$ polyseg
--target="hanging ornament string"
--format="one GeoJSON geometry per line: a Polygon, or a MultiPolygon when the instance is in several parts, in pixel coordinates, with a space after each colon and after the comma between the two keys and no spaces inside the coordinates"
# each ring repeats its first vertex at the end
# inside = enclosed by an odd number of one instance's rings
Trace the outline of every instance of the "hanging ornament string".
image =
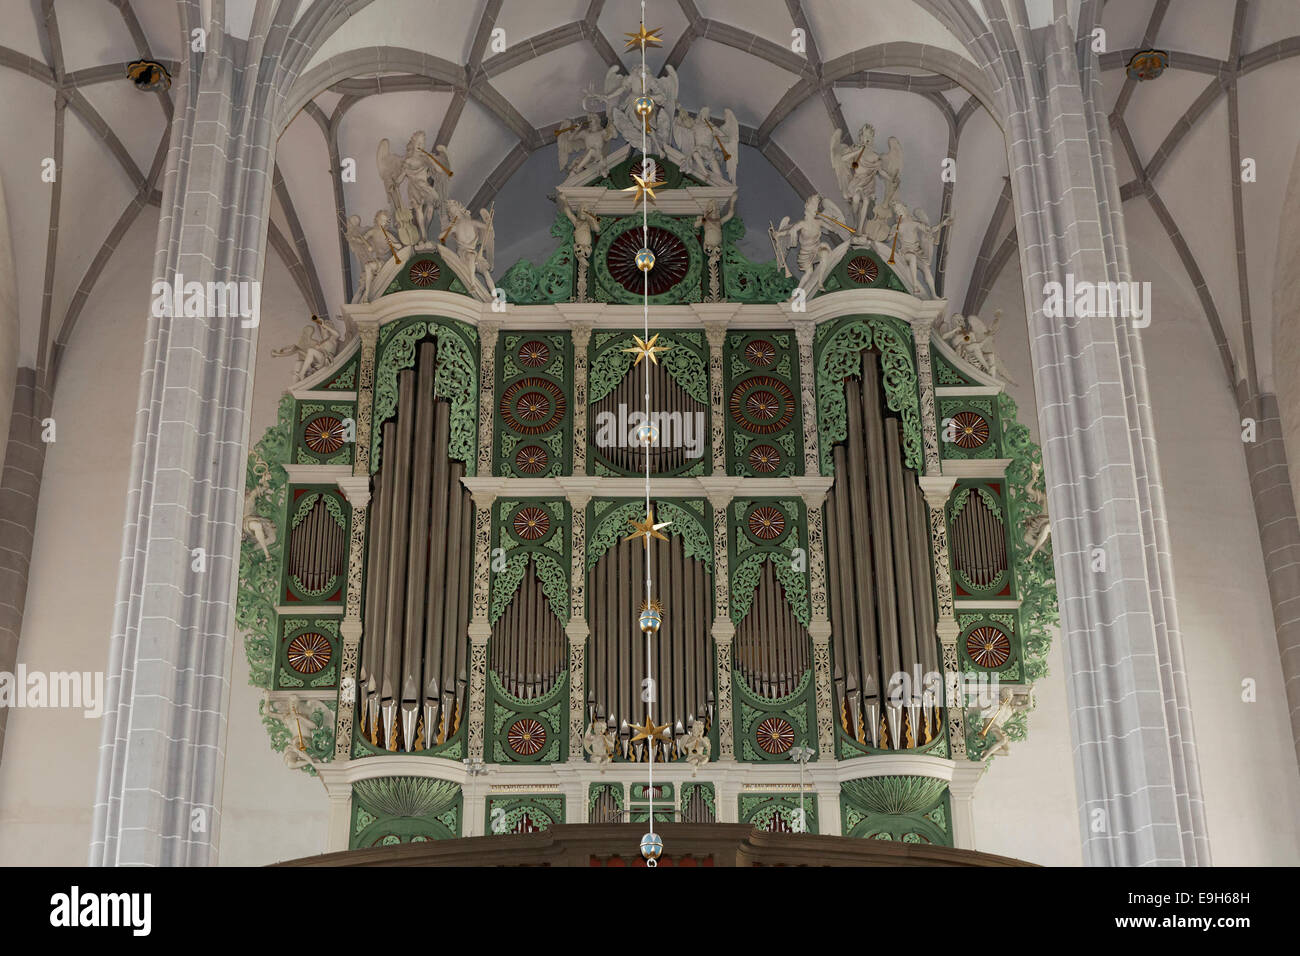
{"type": "Polygon", "coordinates": [[[625,350],[636,355],[635,366],[645,359],[643,421],[636,431],[636,438],[644,447],[645,478],[644,489],[645,517],[641,522],[630,522],[636,530],[630,537],[642,538],[645,549],[645,596],[638,623],[645,640],[646,674],[643,696],[647,710],[644,724],[635,726],[637,733],[632,742],[646,740],[648,762],[647,779],[649,831],[642,839],[641,850],[648,867],[655,867],[662,850],[662,839],[654,833],[654,795],[653,769],[659,743],[668,739],[668,724],[657,726],[653,720],[657,691],[653,675],[652,642],[661,625],[663,609],[654,599],[651,554],[652,538],[668,541],[662,530],[670,522],[656,522],[651,501],[651,448],[659,438],[650,405],[651,391],[650,365],[658,363],[657,353],[668,350],[656,344],[658,335],[651,337],[649,329],[649,274],[655,258],[649,246],[648,223],[648,202],[655,200],[654,188],[664,185],[657,177],[654,163],[648,153],[650,125],[654,104],[647,87],[646,45],[659,45],[658,29],[647,31],[645,25],[645,0],[641,1],[640,29],[634,34],[629,33],[628,47],[640,46],[640,95],[634,103],[636,113],[642,122],[641,175],[633,174],[634,209],[638,202],[642,208],[642,246],[636,257],[636,265],[643,273],[643,335],[635,338],[636,346],[625,350]]]}

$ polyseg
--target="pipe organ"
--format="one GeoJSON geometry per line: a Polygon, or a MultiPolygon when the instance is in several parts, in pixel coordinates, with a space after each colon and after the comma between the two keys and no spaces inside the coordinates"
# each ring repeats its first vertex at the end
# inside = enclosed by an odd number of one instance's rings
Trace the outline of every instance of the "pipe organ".
{"type": "Polygon", "coordinates": [[[739,218],[723,223],[721,247],[704,249],[707,205],[679,185],[704,185],[665,163],[675,213],[648,213],[666,265],[650,309],[666,353],[633,367],[624,303],[641,301],[640,272],[619,257],[637,254],[641,217],[624,209],[634,160],[625,159],[568,198],[601,225],[594,250],[576,247],[570,219],[557,217],[561,247],[544,267],[516,267],[498,276],[509,308],[478,301],[447,249],[404,246],[380,265],[373,300],[346,309],[355,330],[332,362],[295,385],[250,459],[239,616],[273,742],[291,765],[321,772],[327,787],[351,786],[349,840],[429,838],[648,816],[695,821],[740,821],[787,833],[819,827],[881,838],[952,842],[952,801],[934,761],[961,764],[999,751],[1022,730],[1032,681],[1043,673],[1053,595],[1037,452],[997,381],[965,362],[931,331],[943,303],[911,299],[889,263],[869,247],[851,247],[827,273],[817,310],[777,313],[795,285],[775,263],[750,262],[735,244],[745,230],[739,218]],[[648,547],[629,525],[643,518],[642,482],[648,454],[654,510],[668,537],[648,547]],[[663,620],[649,647],[638,627],[648,560],[663,620]],[[648,382],[660,439],[647,447],[630,439],[648,382]],[[994,691],[978,702],[960,689],[973,679],[994,691]],[[647,717],[663,734],[634,740],[647,717]]]}

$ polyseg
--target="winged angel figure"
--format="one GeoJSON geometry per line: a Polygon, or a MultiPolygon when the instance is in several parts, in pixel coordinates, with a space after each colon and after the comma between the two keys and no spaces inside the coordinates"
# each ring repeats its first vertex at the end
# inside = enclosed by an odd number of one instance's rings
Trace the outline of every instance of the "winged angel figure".
{"type": "Polygon", "coordinates": [[[451,219],[444,234],[454,243],[454,248],[440,246],[440,253],[467,288],[478,298],[484,301],[492,301],[496,285],[491,274],[494,264],[495,239],[494,224],[494,209],[480,209],[480,218],[476,219],[463,204],[456,200],[447,200],[446,209],[451,219]],[[485,278],[486,285],[478,279],[480,274],[485,278]]]}
{"type": "Polygon", "coordinates": [[[557,137],[559,164],[571,177],[583,172],[594,164],[599,164],[604,158],[604,151],[608,143],[617,134],[613,124],[604,124],[598,114],[588,111],[584,121],[560,133],[557,137]],[[569,163],[569,157],[578,153],[578,158],[569,163]]]}
{"type": "Polygon", "coordinates": [[[866,233],[867,220],[875,216],[878,208],[885,211],[883,219],[888,216],[899,187],[903,162],[903,147],[896,137],[889,137],[887,153],[877,153],[874,149],[875,130],[871,124],[864,124],[860,129],[855,143],[846,142],[843,132],[838,129],[832,132],[830,144],[830,158],[841,193],[849,205],[854,217],[853,226],[859,235],[866,233]],[[884,197],[880,203],[876,203],[876,181],[879,175],[885,182],[884,197]]]}
{"type": "Polygon", "coordinates": [[[683,109],[678,109],[673,122],[673,143],[681,158],[668,154],[687,173],[717,184],[735,182],[740,134],[738,119],[730,108],[724,109],[723,120],[719,126],[711,119],[709,107],[705,106],[693,117],[683,109]],[[720,154],[722,163],[720,167],[718,159],[720,154]]]}
{"type": "Polygon", "coordinates": [[[425,148],[426,140],[424,131],[416,131],[409,139],[404,156],[394,153],[387,138],[381,140],[378,147],[377,164],[388,199],[399,220],[399,231],[402,210],[411,210],[418,235],[418,240],[423,247],[431,247],[430,231],[435,221],[446,223],[446,200],[449,195],[449,181],[452,174],[450,159],[445,145],[438,145],[432,153],[425,148]],[[401,189],[404,182],[406,189],[406,201],[402,202],[401,189]]]}
{"type": "Polygon", "coordinates": [[[606,72],[601,93],[590,88],[581,103],[585,110],[592,111],[602,108],[618,135],[635,148],[640,149],[644,136],[648,153],[666,156],[665,148],[672,147],[673,135],[672,125],[678,102],[678,75],[672,66],[665,66],[663,77],[655,76],[646,71],[643,77],[639,71],[632,74],[623,74],[618,66],[613,66],[606,72]],[[643,85],[646,93],[654,99],[656,106],[648,124],[636,115],[635,100],[641,96],[643,85]]]}

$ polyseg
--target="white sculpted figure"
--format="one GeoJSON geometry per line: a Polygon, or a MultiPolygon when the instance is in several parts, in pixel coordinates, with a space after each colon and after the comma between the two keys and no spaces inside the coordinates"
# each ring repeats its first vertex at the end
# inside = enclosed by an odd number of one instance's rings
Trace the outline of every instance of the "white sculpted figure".
{"type": "Polygon", "coordinates": [[[703,247],[707,256],[709,275],[710,301],[721,301],[719,266],[723,243],[723,227],[735,214],[736,197],[733,193],[726,216],[720,215],[717,199],[709,199],[705,210],[694,222],[694,228],[702,229],[703,247]]]}
{"type": "Polygon", "coordinates": [[[354,214],[348,217],[344,225],[344,235],[348,245],[361,266],[361,275],[358,279],[352,303],[357,304],[369,301],[371,294],[371,286],[380,266],[380,258],[366,237],[366,232],[362,229],[360,216],[354,214]]]}
{"type": "Polygon", "coordinates": [[[622,73],[618,66],[611,66],[606,74],[601,92],[589,89],[582,102],[584,110],[595,111],[600,103],[609,122],[626,142],[639,150],[645,138],[648,153],[665,156],[664,148],[672,145],[672,120],[677,110],[678,76],[673,66],[665,66],[662,77],[638,71],[630,75],[622,73]],[[636,113],[635,102],[642,94],[642,88],[655,101],[655,110],[648,124],[636,113]]]}
{"type": "Polygon", "coordinates": [[[451,163],[445,146],[438,146],[433,154],[427,150],[425,132],[417,130],[410,136],[404,156],[393,154],[387,138],[380,140],[377,159],[380,175],[393,210],[400,215],[402,209],[411,209],[418,236],[418,242],[425,247],[431,247],[430,230],[435,220],[446,221],[442,213],[448,192],[451,163]],[[400,187],[404,182],[406,187],[406,203],[401,202],[400,187]]]}
{"type": "Polygon", "coordinates": [[[986,762],[1008,750],[1011,742],[1004,726],[1016,715],[1034,706],[1032,687],[1029,691],[1019,693],[1009,690],[1005,691],[999,702],[981,710],[982,723],[980,735],[984,737],[992,737],[994,743],[986,749],[982,759],[986,762]]]}
{"type": "Polygon", "coordinates": [[[951,315],[947,324],[939,328],[940,337],[948,344],[959,357],[984,373],[1000,378],[1012,385],[1017,385],[996,355],[994,339],[1001,317],[1000,311],[995,311],[992,323],[987,325],[976,315],[964,317],[958,314],[951,315]]]}
{"type": "Polygon", "coordinates": [[[594,243],[594,235],[600,231],[600,221],[588,204],[584,204],[575,212],[561,196],[559,202],[560,208],[574,227],[573,239],[575,260],[577,268],[577,301],[586,302],[588,267],[594,243]]]}
{"type": "Polygon", "coordinates": [[[875,131],[871,124],[863,124],[854,143],[847,143],[841,130],[833,131],[830,143],[830,159],[840,190],[854,217],[851,225],[861,234],[869,217],[874,214],[876,203],[876,179],[878,175],[885,181],[884,196],[881,205],[886,208],[892,205],[900,183],[903,154],[901,143],[894,137],[889,137],[887,153],[877,154],[873,148],[875,131]]]}
{"type": "Polygon", "coordinates": [[[463,204],[456,200],[448,200],[446,206],[450,221],[445,234],[454,244],[454,249],[443,244],[441,252],[472,294],[484,301],[492,301],[495,284],[491,272],[494,266],[495,237],[493,224],[494,212],[492,208],[480,210],[480,218],[474,218],[463,204]],[[487,281],[485,286],[479,279],[479,274],[487,281]]]}
{"type": "Polygon", "coordinates": [[[330,365],[337,354],[342,337],[332,323],[313,315],[309,323],[304,326],[297,343],[285,347],[271,350],[273,355],[279,357],[290,355],[298,355],[299,361],[294,373],[294,383],[301,382],[315,372],[330,365]]]}
{"type": "Polygon", "coordinates": [[[769,229],[778,260],[787,276],[792,275],[786,260],[786,249],[798,246],[796,262],[801,274],[798,286],[809,299],[821,289],[827,275],[843,256],[849,246],[845,242],[834,248],[822,238],[824,232],[833,232],[836,226],[831,219],[843,221],[844,213],[832,202],[814,193],[806,202],[803,218],[792,222],[784,216],[779,227],[769,229]]]}
{"type": "Polygon", "coordinates": [[[682,157],[678,163],[687,174],[716,183],[734,183],[739,149],[739,123],[731,109],[724,109],[724,119],[720,127],[715,127],[706,105],[693,117],[683,109],[678,109],[673,126],[673,142],[682,157]],[[722,171],[725,167],[725,178],[722,171]]]}
{"type": "Polygon", "coordinates": [[[617,735],[609,730],[604,721],[594,720],[588,727],[583,737],[583,749],[591,758],[594,763],[602,768],[612,761],[617,745],[617,735]]]}
{"type": "Polygon", "coordinates": [[[930,266],[937,234],[953,220],[948,216],[936,225],[930,225],[927,214],[919,207],[910,211],[902,201],[895,201],[889,208],[895,218],[895,238],[888,243],[881,240],[873,240],[877,250],[883,258],[901,259],[901,276],[908,285],[911,292],[919,297],[935,298],[934,279],[930,266]],[[926,284],[922,286],[920,278],[926,279],[926,284]]]}
{"type": "Polygon", "coordinates": [[[557,137],[559,164],[571,177],[581,173],[593,165],[602,163],[607,144],[617,133],[612,124],[603,123],[600,116],[593,112],[587,112],[585,121],[578,123],[574,129],[561,132],[557,137]],[[570,163],[569,156],[580,154],[570,163]]]}
{"type": "Polygon", "coordinates": [[[243,512],[242,529],[244,536],[252,538],[261,550],[266,560],[270,560],[269,545],[275,543],[277,537],[275,524],[270,520],[255,513],[258,499],[269,491],[269,465],[259,458],[253,467],[254,473],[259,476],[257,484],[246,492],[243,512]]]}
{"type": "Polygon", "coordinates": [[[1024,519],[1024,542],[1032,547],[1026,560],[1032,560],[1040,550],[1046,546],[1051,536],[1051,530],[1046,493],[1038,487],[1042,472],[1041,463],[1032,462],[1030,479],[1026,486],[1026,495],[1030,502],[1035,504],[1041,508],[1041,512],[1024,519]]]}
{"type": "Polygon", "coordinates": [[[711,753],[711,742],[707,735],[703,719],[698,718],[692,718],[690,728],[687,734],[678,741],[678,748],[684,759],[694,767],[696,772],[701,767],[708,763],[711,753]]]}

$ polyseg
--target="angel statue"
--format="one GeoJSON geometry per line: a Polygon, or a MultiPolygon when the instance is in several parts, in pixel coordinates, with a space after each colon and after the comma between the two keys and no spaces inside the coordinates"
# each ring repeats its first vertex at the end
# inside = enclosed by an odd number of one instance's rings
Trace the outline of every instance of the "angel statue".
{"type": "Polygon", "coordinates": [[[616,749],[617,737],[607,726],[604,721],[594,719],[587,729],[583,737],[583,750],[591,757],[591,761],[602,768],[607,764],[611,762],[616,749]]]}
{"type": "Polygon", "coordinates": [[[864,124],[859,131],[856,141],[851,144],[845,141],[843,132],[837,129],[833,131],[830,143],[830,160],[842,195],[849,205],[854,217],[852,224],[859,234],[863,233],[867,220],[874,214],[876,202],[876,179],[878,174],[885,180],[885,192],[881,205],[885,208],[891,207],[900,184],[903,153],[901,144],[895,136],[888,139],[888,153],[878,154],[873,149],[875,130],[871,124],[864,124]]]}
{"type": "Polygon", "coordinates": [[[947,324],[939,327],[939,335],[959,357],[984,373],[1001,379],[1012,385],[1018,384],[1009,374],[995,352],[994,338],[1002,315],[1001,310],[996,310],[992,323],[986,325],[977,315],[963,317],[958,314],[951,315],[947,324]]]}
{"type": "Polygon", "coordinates": [[[464,205],[456,200],[448,199],[445,205],[450,221],[442,237],[444,244],[449,237],[454,243],[454,249],[445,245],[440,246],[440,252],[467,288],[482,301],[491,301],[496,284],[491,274],[494,263],[494,208],[480,209],[480,218],[475,219],[464,205]],[[486,286],[478,279],[479,274],[486,278],[486,286]]]}
{"type": "Polygon", "coordinates": [[[299,361],[294,373],[294,384],[302,381],[315,372],[330,365],[337,354],[342,338],[331,322],[312,314],[310,322],[304,325],[297,343],[285,347],[272,350],[272,355],[279,357],[290,355],[298,355],[299,361]]]}
{"type": "Polygon", "coordinates": [[[711,742],[707,735],[703,719],[692,717],[690,724],[690,728],[687,734],[678,740],[677,746],[684,759],[694,767],[696,771],[708,762],[711,754],[711,742]]]}
{"type": "Polygon", "coordinates": [[[561,195],[558,201],[561,210],[574,226],[573,239],[577,281],[577,301],[586,302],[588,266],[594,243],[594,235],[600,231],[600,223],[591,206],[585,203],[575,212],[561,195]]]}
{"type": "Polygon", "coordinates": [[[582,101],[583,109],[593,113],[599,103],[618,135],[635,148],[640,149],[644,139],[647,153],[666,156],[665,148],[672,145],[672,119],[677,110],[678,80],[676,70],[671,66],[664,66],[664,76],[653,76],[649,71],[623,74],[618,65],[610,67],[605,76],[601,92],[590,88],[582,101]],[[636,114],[635,103],[643,91],[655,101],[655,112],[649,119],[643,119],[636,114]]]}
{"type": "Polygon", "coordinates": [[[768,227],[778,261],[787,277],[792,275],[786,261],[787,249],[798,246],[796,262],[801,274],[798,287],[809,299],[821,289],[826,277],[847,251],[847,242],[834,247],[822,238],[824,232],[832,232],[844,223],[844,213],[834,203],[814,193],[806,202],[803,219],[791,222],[789,217],[783,217],[779,227],[768,227]]]}
{"type": "Polygon", "coordinates": [[[612,124],[604,124],[600,116],[593,112],[587,112],[585,120],[559,132],[557,138],[559,165],[572,177],[581,173],[594,164],[600,164],[604,159],[604,152],[607,144],[617,133],[612,124]],[[580,153],[577,159],[569,163],[569,156],[580,153]]]}
{"type": "Polygon", "coordinates": [[[243,535],[252,538],[261,550],[266,560],[270,560],[269,545],[275,543],[277,535],[274,522],[255,513],[258,500],[269,491],[269,465],[259,457],[253,466],[253,471],[258,477],[258,482],[245,494],[242,524],[243,535]]]}
{"type": "Polygon", "coordinates": [[[731,109],[725,109],[723,122],[716,129],[706,105],[693,118],[685,109],[678,109],[673,125],[673,142],[682,157],[679,164],[685,172],[719,185],[735,182],[739,143],[739,122],[731,109]],[[720,151],[723,166],[719,167],[718,156],[720,151]],[[727,171],[724,178],[722,168],[727,171]]]}
{"type": "Polygon", "coordinates": [[[429,234],[436,215],[439,221],[446,221],[442,212],[449,189],[449,178],[452,174],[450,159],[445,146],[439,145],[433,154],[425,148],[426,140],[424,132],[418,130],[411,135],[404,156],[398,156],[391,151],[388,139],[382,139],[379,144],[377,162],[385,189],[395,214],[401,218],[402,209],[410,209],[413,214],[419,243],[424,248],[432,248],[429,234]],[[401,202],[400,185],[406,183],[406,203],[401,202]]]}
{"type": "Polygon", "coordinates": [[[1051,530],[1046,492],[1039,488],[1039,482],[1042,475],[1042,468],[1040,463],[1036,461],[1031,464],[1030,478],[1026,486],[1026,494],[1028,501],[1036,505],[1041,509],[1039,513],[1030,516],[1023,521],[1025,544],[1033,546],[1026,560],[1032,560],[1047,544],[1051,536],[1051,530]]]}
{"type": "Polygon", "coordinates": [[[931,226],[927,215],[919,206],[912,210],[900,201],[895,201],[887,207],[895,218],[894,239],[887,243],[882,239],[872,239],[882,258],[887,256],[890,261],[901,259],[901,276],[908,285],[911,292],[918,297],[937,297],[934,286],[935,282],[930,266],[937,234],[952,222],[952,217],[946,217],[936,225],[931,226]],[[921,278],[925,279],[926,285],[922,287],[921,278]]]}
{"type": "Polygon", "coordinates": [[[344,223],[344,235],[346,242],[361,266],[361,275],[357,282],[352,304],[358,304],[370,300],[371,286],[380,266],[380,258],[366,236],[366,232],[362,229],[360,216],[353,214],[344,223]]]}

